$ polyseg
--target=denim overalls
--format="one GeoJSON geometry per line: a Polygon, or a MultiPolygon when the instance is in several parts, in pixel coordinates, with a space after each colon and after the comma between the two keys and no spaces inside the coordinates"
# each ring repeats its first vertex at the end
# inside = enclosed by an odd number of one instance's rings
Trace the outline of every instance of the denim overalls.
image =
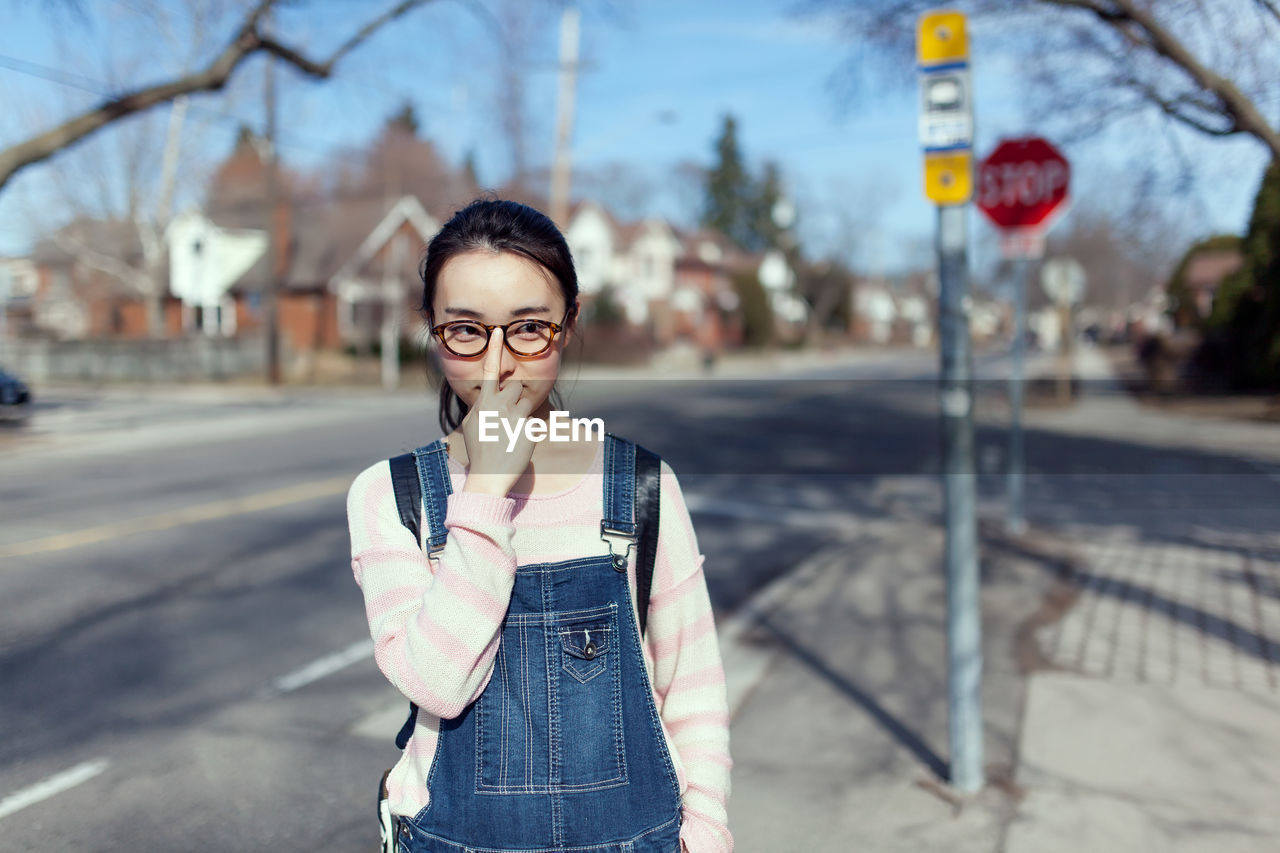
{"type": "MultiPolygon", "coordinates": [[[[490,680],[479,698],[457,718],[440,721],[438,743],[426,784],[430,801],[418,814],[397,820],[400,853],[491,853],[495,851],[571,851],[578,853],[679,853],[681,816],[678,780],[663,734],[642,655],[624,555],[586,556],[561,562],[519,565],[490,680]]],[[[634,534],[634,445],[629,441],[605,434],[602,530],[634,534]]],[[[445,442],[441,439],[415,451],[426,510],[428,551],[435,555],[445,544],[444,512],[451,487],[445,442]]]]}

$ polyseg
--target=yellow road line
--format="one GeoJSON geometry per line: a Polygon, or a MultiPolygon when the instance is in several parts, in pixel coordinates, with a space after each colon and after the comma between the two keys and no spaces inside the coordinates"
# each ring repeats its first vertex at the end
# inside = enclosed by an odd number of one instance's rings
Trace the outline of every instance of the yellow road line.
{"type": "Polygon", "coordinates": [[[344,476],[300,484],[257,494],[217,501],[158,514],[0,546],[0,560],[85,546],[139,533],[160,531],[192,523],[219,519],[283,506],[346,492],[351,484],[353,477],[344,476]]]}

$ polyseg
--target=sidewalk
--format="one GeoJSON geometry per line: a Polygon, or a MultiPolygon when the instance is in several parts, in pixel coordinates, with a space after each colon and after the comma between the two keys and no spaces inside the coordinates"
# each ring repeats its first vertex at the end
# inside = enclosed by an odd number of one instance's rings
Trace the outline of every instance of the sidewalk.
{"type": "MultiPolygon", "coordinates": [[[[1161,851],[1273,851],[1280,848],[1280,565],[1280,530],[1213,538],[1204,529],[1180,542],[1109,523],[1056,527],[1032,511],[1030,531],[1008,538],[994,518],[983,524],[980,538],[985,655],[983,705],[988,786],[976,795],[960,796],[943,783],[948,750],[945,654],[945,596],[939,499],[922,499],[921,478],[899,477],[877,483],[886,514],[859,524],[846,542],[819,553],[765,593],[759,605],[721,627],[732,714],[730,822],[740,853],[759,851],[1161,851]]],[[[1124,425],[1116,412],[1132,404],[1122,395],[1096,394],[1043,421],[1065,431],[1140,429],[1156,443],[1217,442],[1221,434],[1200,435],[1204,425],[1158,416],[1124,425]]],[[[1085,353],[1078,364],[1099,384],[1108,382],[1105,363],[1085,353]]],[[[1241,448],[1265,434],[1243,429],[1228,443],[1241,448]]]]}

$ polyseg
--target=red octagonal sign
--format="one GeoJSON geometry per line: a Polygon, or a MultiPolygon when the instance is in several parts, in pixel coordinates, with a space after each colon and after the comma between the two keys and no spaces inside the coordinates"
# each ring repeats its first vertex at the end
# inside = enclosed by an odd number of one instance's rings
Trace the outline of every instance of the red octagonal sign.
{"type": "Polygon", "coordinates": [[[978,168],[977,205],[992,222],[1002,229],[1027,229],[1047,226],[1047,220],[1064,205],[1067,199],[1070,171],[1068,161],[1052,144],[1038,137],[1002,141],[978,168]]]}

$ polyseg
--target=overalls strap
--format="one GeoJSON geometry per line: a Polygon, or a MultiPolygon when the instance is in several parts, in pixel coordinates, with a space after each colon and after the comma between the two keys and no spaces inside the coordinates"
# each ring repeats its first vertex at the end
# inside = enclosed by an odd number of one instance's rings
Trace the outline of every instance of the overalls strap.
{"type": "Polygon", "coordinates": [[[635,460],[636,446],[633,442],[606,432],[604,454],[603,500],[604,517],[601,521],[601,538],[609,544],[615,567],[620,571],[624,570],[631,547],[637,540],[637,526],[635,518],[635,460]],[[624,541],[625,547],[620,554],[617,546],[624,541]]]}
{"type": "Polygon", "coordinates": [[[430,559],[437,559],[446,542],[447,532],[444,524],[447,509],[446,498],[453,490],[448,468],[448,455],[446,441],[442,438],[412,451],[416,460],[427,527],[424,538],[424,546],[430,559]]]}

